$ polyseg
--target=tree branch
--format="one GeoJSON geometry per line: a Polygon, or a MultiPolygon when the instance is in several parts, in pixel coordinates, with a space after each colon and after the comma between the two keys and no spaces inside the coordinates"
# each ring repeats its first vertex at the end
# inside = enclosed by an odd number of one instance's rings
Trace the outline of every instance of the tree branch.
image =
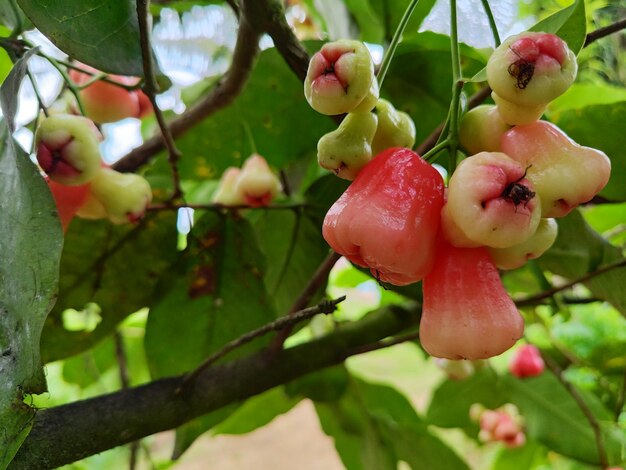
{"type": "Polygon", "coordinates": [[[587,35],[583,47],[586,47],[597,40],[624,29],[626,28],[626,17],[616,22],[603,28],[600,28],[588,34],[587,35]]]}
{"type": "Polygon", "coordinates": [[[307,374],[342,362],[356,350],[414,326],[419,322],[419,308],[406,309],[396,306],[390,306],[372,313],[358,322],[342,324],[331,334],[295,347],[271,352],[264,350],[229,363],[216,365],[200,374],[185,395],[175,395],[183,377],[167,378],[137,387],[53,408],[38,411],[31,431],[8,468],[12,470],[37,468],[41,470],[61,466],[162,431],[175,428],[194,418],[258,394],[307,374]]]}
{"type": "MultiPolygon", "coordinates": [[[[249,76],[258,53],[258,44],[260,33],[254,30],[248,21],[246,15],[242,15],[239,26],[237,41],[229,70],[214,90],[205,98],[180,116],[169,123],[169,127],[173,138],[179,137],[209,116],[229,105],[241,92],[249,76]]],[[[164,143],[160,134],[147,140],[140,146],[134,149],[116,163],[112,168],[122,172],[130,172],[134,171],[149,161],[155,154],[164,149],[164,143]]]]}

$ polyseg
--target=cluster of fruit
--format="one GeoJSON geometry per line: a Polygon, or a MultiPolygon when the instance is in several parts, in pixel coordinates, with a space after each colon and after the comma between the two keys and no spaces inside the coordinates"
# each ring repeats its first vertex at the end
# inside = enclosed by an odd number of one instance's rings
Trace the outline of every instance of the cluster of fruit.
{"type": "Polygon", "coordinates": [[[244,163],[241,169],[236,167],[229,167],[223,173],[213,196],[213,202],[226,206],[236,206],[245,205],[251,207],[267,207],[281,190],[281,184],[279,179],[271,170],[266,160],[260,154],[252,154],[244,163]]]}
{"type": "MultiPolygon", "coordinates": [[[[64,231],[75,216],[90,219],[107,219],[116,224],[139,221],[153,197],[149,183],[141,175],[118,172],[106,166],[102,161],[99,147],[102,136],[95,123],[111,122],[128,117],[139,117],[151,110],[149,99],[139,90],[129,90],[98,80],[88,83],[92,76],[72,70],[69,75],[79,84],[85,85],[79,93],[87,117],[78,115],[78,107],[67,92],[48,109],[48,116],[41,118],[38,123],[35,139],[37,161],[44,172],[58,211],[64,231]]],[[[114,77],[122,83],[127,84],[136,83],[137,79],[128,77],[114,77]]]]}
{"type": "Polygon", "coordinates": [[[374,72],[374,63],[367,47],[362,42],[351,40],[342,40],[326,44],[311,58],[304,86],[305,97],[313,109],[323,114],[330,115],[347,114],[337,129],[321,137],[317,147],[319,164],[344,179],[353,180],[363,167],[376,155],[387,148],[396,147],[410,148],[414,145],[416,131],[414,123],[408,114],[397,110],[389,101],[379,98],[378,84],[374,72]]]}
{"type": "Polygon", "coordinates": [[[517,408],[511,404],[507,404],[495,410],[485,409],[481,404],[473,404],[470,409],[470,418],[479,424],[480,430],[478,436],[482,442],[503,442],[507,447],[514,448],[525,445],[526,439],[521,418],[517,408]]]}
{"type": "Polygon", "coordinates": [[[318,147],[319,163],[353,182],[327,213],[323,226],[323,236],[332,248],[357,265],[368,268],[378,280],[401,286],[423,280],[423,304],[420,332],[421,345],[433,356],[451,359],[483,359],[500,354],[511,347],[523,334],[523,319],[502,284],[498,269],[513,269],[542,254],[555,241],[557,224],[552,218],[563,216],[581,203],[590,200],[608,181],[611,163],[603,152],[577,145],[552,124],[536,120],[549,102],[566,90],[576,76],[575,56],[559,37],[545,33],[527,33],[507,39],[491,56],[487,69],[496,107],[468,114],[462,123],[461,142],[472,155],[461,162],[449,180],[447,189],[439,172],[400,141],[405,135],[397,125],[398,140],[388,139],[373,159],[370,142],[376,117],[369,117],[374,89],[372,65],[361,57],[365,54],[352,40],[328,44],[311,59],[305,86],[305,96],[314,109],[330,114],[349,112],[339,129],[321,138],[318,147]],[[482,142],[497,143],[497,147],[484,147],[482,142]]]}

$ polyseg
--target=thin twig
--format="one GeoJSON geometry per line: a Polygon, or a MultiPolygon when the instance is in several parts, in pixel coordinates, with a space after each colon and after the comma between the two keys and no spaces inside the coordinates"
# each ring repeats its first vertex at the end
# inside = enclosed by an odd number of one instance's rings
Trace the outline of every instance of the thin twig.
{"type": "Polygon", "coordinates": [[[284,316],[255,330],[253,330],[231,341],[219,350],[211,355],[195,369],[183,377],[181,384],[177,391],[177,394],[181,392],[203,372],[220,359],[234,350],[272,331],[281,331],[303,321],[307,320],[320,313],[329,314],[333,313],[336,309],[336,305],[345,300],[346,296],[342,296],[336,299],[322,302],[315,306],[307,308],[284,316]]]}
{"type": "Polygon", "coordinates": [[[595,437],[597,449],[598,450],[599,462],[602,468],[608,468],[609,463],[608,460],[601,428],[599,423],[593,413],[587,405],[578,391],[572,384],[563,377],[563,372],[557,364],[548,356],[544,354],[541,354],[544,361],[547,366],[576,402],[591,426],[595,437]]]}
{"type": "MultiPolygon", "coordinates": [[[[118,329],[116,330],[114,335],[115,347],[115,353],[118,365],[121,385],[122,390],[130,389],[130,378],[128,370],[127,359],[125,347],[123,342],[123,338],[118,329]]],[[[129,470],[133,470],[136,468],[137,456],[140,445],[140,440],[131,442],[130,447],[129,470]]]]}
{"type": "Polygon", "coordinates": [[[597,40],[624,29],[626,28],[626,17],[612,24],[602,28],[600,28],[587,34],[583,47],[586,47],[597,40]]]}
{"type": "MultiPolygon", "coordinates": [[[[324,260],[320,265],[312,277],[307,285],[293,305],[289,314],[293,315],[307,306],[313,296],[326,281],[331,270],[341,256],[333,250],[324,260]]],[[[292,326],[280,330],[270,347],[270,350],[277,351],[281,349],[284,343],[293,330],[292,326]]]]}
{"type": "Polygon", "coordinates": [[[541,292],[537,294],[520,299],[515,301],[517,306],[526,306],[535,304],[539,301],[549,298],[557,293],[572,287],[577,284],[585,282],[597,276],[618,268],[626,266],[626,258],[621,259],[603,266],[580,277],[574,280],[559,286],[541,292]]]}
{"type": "MultiPolygon", "coordinates": [[[[197,104],[169,123],[169,128],[173,138],[178,138],[209,116],[229,105],[241,92],[249,76],[258,53],[259,33],[253,29],[243,15],[240,22],[237,41],[231,65],[227,73],[212,92],[197,104]]],[[[156,154],[164,148],[164,143],[161,136],[155,136],[145,141],[141,146],[134,149],[116,163],[112,168],[122,172],[132,172],[146,163],[156,154]]]]}
{"type": "Polygon", "coordinates": [[[167,148],[168,154],[168,161],[172,172],[173,186],[173,192],[171,196],[171,201],[177,200],[183,196],[178,168],[178,163],[181,157],[181,153],[176,147],[173,136],[157,103],[156,98],[158,87],[155,76],[150,34],[151,30],[150,23],[149,0],[137,0],[136,4],[143,64],[144,80],[144,90],[151,103],[160,129],[163,145],[167,148]]]}
{"type": "Polygon", "coordinates": [[[616,403],[615,414],[616,421],[619,419],[623,411],[626,400],[626,368],[625,366],[623,375],[622,384],[620,388],[616,403]]]}

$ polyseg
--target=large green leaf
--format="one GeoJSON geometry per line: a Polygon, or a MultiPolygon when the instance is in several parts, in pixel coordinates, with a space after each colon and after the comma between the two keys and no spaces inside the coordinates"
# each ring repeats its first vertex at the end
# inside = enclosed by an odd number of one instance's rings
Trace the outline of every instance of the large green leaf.
{"type": "Polygon", "coordinates": [[[334,438],[336,447],[346,468],[351,469],[370,469],[375,470],[396,469],[399,460],[405,461],[413,470],[467,470],[468,466],[448,447],[440,440],[429,432],[426,425],[417,414],[408,400],[394,388],[353,379],[347,391],[340,400],[334,402],[316,403],[316,408],[323,430],[334,438]]]}
{"type": "MultiPolygon", "coordinates": [[[[569,279],[576,279],[605,265],[623,258],[621,250],[609,243],[604,239],[586,223],[579,211],[575,210],[566,217],[558,219],[559,231],[554,245],[537,261],[542,268],[569,279]]],[[[623,287],[626,276],[626,267],[621,267],[596,276],[584,283],[596,297],[608,301],[624,315],[626,315],[626,292],[623,287]]]]}
{"type": "Polygon", "coordinates": [[[626,160],[624,156],[624,149],[626,145],[626,137],[623,131],[623,124],[626,120],[626,101],[616,103],[596,105],[575,109],[565,110],[551,115],[551,119],[565,132],[580,145],[596,148],[605,152],[611,160],[611,177],[606,187],[601,191],[601,195],[611,200],[622,201],[626,200],[626,160]]]}
{"type": "Polygon", "coordinates": [[[247,400],[241,407],[220,424],[216,426],[212,433],[217,434],[233,434],[235,435],[248,433],[266,425],[279,415],[286,413],[294,407],[300,400],[287,395],[283,387],[277,387],[247,400]]]}
{"type": "MultiPolygon", "coordinates": [[[[182,259],[172,272],[161,280],[162,294],[151,309],[146,329],[145,345],[148,363],[153,377],[162,377],[182,374],[198,366],[202,360],[222,347],[228,342],[274,319],[277,314],[265,290],[263,279],[265,268],[265,259],[257,247],[255,237],[248,222],[234,213],[225,214],[207,213],[197,222],[190,235],[190,242],[182,259]]],[[[177,434],[175,455],[178,456],[187,449],[196,438],[226,418],[237,407],[229,407],[228,411],[219,411],[193,421],[182,427],[177,434]]],[[[268,341],[267,336],[235,351],[234,355],[240,355],[268,341]]]]}
{"type": "Polygon", "coordinates": [[[427,413],[428,422],[440,427],[459,427],[467,429],[475,427],[470,420],[469,411],[472,404],[480,403],[489,408],[496,408],[504,403],[505,399],[496,375],[491,368],[484,368],[465,380],[445,380],[434,392],[427,413]]]}
{"type": "Polygon", "coordinates": [[[72,57],[106,72],[128,75],[143,76],[143,72],[136,7],[136,2],[132,0],[83,0],[79,1],[69,0],[17,0],[20,6],[35,26],[53,42],[60,49],[72,57]]]}
{"type": "Polygon", "coordinates": [[[24,77],[27,57],[18,62],[0,89],[0,100],[5,120],[0,121],[0,215],[0,356],[0,468],[5,468],[11,460],[29,431],[36,410],[23,403],[24,394],[45,392],[46,383],[42,368],[39,344],[42,328],[46,317],[54,302],[57,287],[59,259],[63,242],[61,229],[52,198],[45,182],[29,158],[12,139],[11,132],[17,98],[16,90],[24,77]]]}
{"type": "Polygon", "coordinates": [[[161,276],[170,269],[180,255],[176,248],[177,238],[175,213],[168,211],[157,214],[151,214],[138,226],[115,226],[106,221],[87,221],[79,219],[73,220],[65,236],[66,241],[61,262],[59,297],[57,304],[47,320],[42,341],[42,353],[46,362],[77,354],[91,347],[114,330],[120,321],[141,308],[150,306],[154,300],[155,288],[161,276]],[[101,316],[101,321],[93,331],[89,329],[66,329],[67,317],[66,309],[74,309],[86,316],[95,311],[101,316]]]}
{"type": "MultiPolygon", "coordinates": [[[[503,378],[503,382],[511,396],[511,400],[519,409],[524,418],[526,431],[529,437],[542,443],[551,449],[562,454],[585,462],[597,464],[599,460],[595,435],[590,423],[578,404],[563,385],[552,375],[546,373],[534,378],[518,379],[509,375],[503,378]]],[[[604,430],[603,437],[607,455],[611,463],[619,463],[621,458],[621,449],[626,443],[626,433],[618,428],[616,423],[612,422],[613,416],[594,396],[578,391],[584,397],[587,406],[604,430]]]]}
{"type": "Polygon", "coordinates": [[[529,29],[532,31],[546,32],[556,34],[566,41],[570,49],[578,54],[584,43],[586,34],[586,21],[585,4],[584,0],[575,0],[571,5],[557,12],[535,24],[529,29]]]}

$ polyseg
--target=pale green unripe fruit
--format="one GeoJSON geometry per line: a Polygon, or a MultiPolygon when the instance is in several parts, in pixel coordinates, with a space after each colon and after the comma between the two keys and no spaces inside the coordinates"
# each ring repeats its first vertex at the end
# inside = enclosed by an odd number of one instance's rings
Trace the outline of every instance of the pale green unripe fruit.
{"type": "Polygon", "coordinates": [[[471,155],[484,151],[492,152],[496,152],[500,151],[500,139],[503,133],[507,131],[511,127],[501,117],[495,105],[481,105],[467,112],[463,117],[460,124],[459,135],[459,141],[468,152],[471,155]]]}
{"type": "Polygon", "coordinates": [[[487,63],[487,76],[490,88],[502,99],[525,107],[533,107],[545,105],[566,91],[576,78],[577,68],[576,56],[568,47],[566,43],[557,36],[551,34],[539,32],[526,32],[507,38],[494,52],[487,63]]]}
{"type": "Polygon", "coordinates": [[[322,167],[330,170],[343,179],[353,180],[359,172],[372,158],[372,141],[376,132],[378,119],[372,112],[365,113],[349,113],[336,130],[326,134],[318,141],[318,162],[322,167]]]}
{"type": "Polygon", "coordinates": [[[99,169],[101,165],[99,146],[101,135],[92,121],[84,117],[67,114],[55,114],[40,120],[35,137],[38,163],[51,180],[67,185],[81,185],[90,181],[99,169]]]}
{"type": "Polygon", "coordinates": [[[496,104],[496,108],[502,120],[512,126],[529,124],[540,119],[546,109],[546,105],[543,104],[535,106],[526,106],[505,100],[493,91],[491,94],[492,98],[496,104]]]}
{"type": "MultiPolygon", "coordinates": [[[[311,107],[322,114],[331,115],[343,114],[357,109],[364,99],[369,98],[363,104],[364,108],[372,109],[378,96],[378,86],[373,84],[375,80],[374,65],[368,49],[362,42],[353,40],[339,40],[324,45],[320,51],[313,55],[310,61],[304,84],[304,94],[311,107]]],[[[369,109],[358,109],[363,112],[369,109]]]]}
{"type": "Polygon", "coordinates": [[[379,99],[376,105],[375,112],[378,119],[377,129],[372,142],[372,154],[375,155],[389,148],[396,147],[412,148],[415,144],[416,130],[414,123],[410,116],[406,112],[397,111],[393,105],[388,101],[383,99],[379,99]]]}
{"type": "Polygon", "coordinates": [[[107,218],[107,213],[105,208],[101,202],[95,198],[91,192],[90,192],[82,206],[78,210],[76,213],[77,216],[84,219],[93,220],[97,220],[107,218]]]}
{"type": "Polygon", "coordinates": [[[530,259],[534,259],[540,256],[551,247],[556,239],[558,232],[558,226],[555,219],[551,218],[541,220],[534,234],[525,241],[520,244],[505,248],[487,248],[494,263],[500,269],[506,270],[515,269],[521,267],[530,259]]]}
{"type": "Polygon", "coordinates": [[[121,173],[109,168],[101,168],[91,182],[91,192],[95,199],[101,203],[105,210],[108,219],[115,224],[120,224],[130,222],[135,222],[142,218],[148,205],[152,199],[152,190],[146,179],[139,175],[132,173],[121,173]]]}
{"type": "Polygon", "coordinates": [[[213,196],[213,202],[229,206],[234,206],[244,204],[244,199],[240,193],[236,190],[236,186],[241,170],[235,167],[229,167],[223,173],[218,184],[218,187],[213,196]]]}

